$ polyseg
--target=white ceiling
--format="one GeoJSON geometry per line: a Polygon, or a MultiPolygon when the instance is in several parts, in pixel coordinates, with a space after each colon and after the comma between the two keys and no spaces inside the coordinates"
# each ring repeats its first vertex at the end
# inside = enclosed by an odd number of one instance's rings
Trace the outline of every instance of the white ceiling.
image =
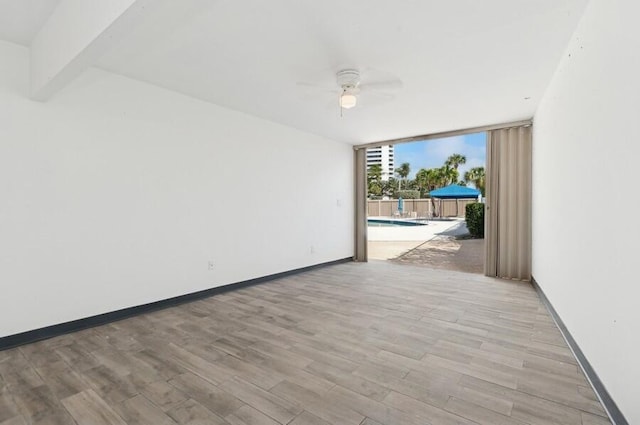
{"type": "MultiPolygon", "coordinates": [[[[356,144],[531,118],[564,51],[588,0],[348,0],[155,0],[127,36],[115,42],[95,66],[240,111],[330,138],[356,144]],[[403,86],[391,99],[368,98],[364,90],[358,106],[340,117],[336,94],[302,88],[297,82],[315,83],[335,87],[335,71],[344,68],[368,69],[370,77],[393,76],[402,80],[403,86]]],[[[41,24],[57,1],[0,0],[0,37],[26,45],[33,36],[34,26],[41,24]],[[7,18],[14,12],[16,19],[7,18]]]]}
{"type": "Polygon", "coordinates": [[[28,46],[37,32],[46,21],[61,0],[0,0],[0,40],[4,40],[23,45],[28,46]]]}

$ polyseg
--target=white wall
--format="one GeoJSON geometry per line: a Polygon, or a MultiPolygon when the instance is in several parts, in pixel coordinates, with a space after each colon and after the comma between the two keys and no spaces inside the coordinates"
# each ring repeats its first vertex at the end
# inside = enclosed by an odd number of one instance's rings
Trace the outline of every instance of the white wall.
{"type": "Polygon", "coordinates": [[[626,208],[639,194],[638,165],[640,158],[640,138],[635,124],[640,120],[640,28],[637,22],[640,11],[640,3],[635,0],[593,0],[588,7],[534,118],[533,169],[533,276],[545,292],[629,423],[640,423],[640,295],[639,261],[640,226],[637,208],[626,208]]]}
{"type": "Polygon", "coordinates": [[[353,252],[353,156],[351,147],[92,68],[48,103],[28,101],[28,49],[0,41],[0,337],[11,334],[235,282],[352,256],[353,252]],[[208,271],[208,261],[214,261],[214,270],[208,271]]]}

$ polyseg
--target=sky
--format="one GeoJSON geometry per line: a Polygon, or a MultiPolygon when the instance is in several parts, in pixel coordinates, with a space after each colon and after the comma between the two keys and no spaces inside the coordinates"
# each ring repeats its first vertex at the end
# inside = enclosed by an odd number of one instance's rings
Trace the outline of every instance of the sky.
{"type": "Polygon", "coordinates": [[[465,135],[439,139],[399,144],[394,146],[394,163],[396,168],[406,161],[410,164],[411,171],[409,177],[411,179],[415,178],[416,172],[423,168],[437,168],[442,167],[449,156],[456,153],[465,155],[467,162],[459,167],[460,177],[463,178],[465,172],[472,168],[481,166],[485,168],[486,158],[486,132],[465,135]]]}

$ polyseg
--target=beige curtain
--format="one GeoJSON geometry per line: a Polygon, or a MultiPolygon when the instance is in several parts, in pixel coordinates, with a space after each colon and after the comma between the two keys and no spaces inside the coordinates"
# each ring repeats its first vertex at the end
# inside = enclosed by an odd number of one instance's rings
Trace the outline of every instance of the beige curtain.
{"type": "Polygon", "coordinates": [[[367,217],[366,212],[367,204],[366,153],[366,148],[355,149],[354,160],[354,164],[355,200],[355,245],[355,250],[354,261],[366,262],[368,258],[367,247],[367,217]]]}
{"type": "Polygon", "coordinates": [[[487,276],[524,280],[530,280],[531,276],[531,168],[532,144],[531,125],[489,131],[487,139],[486,203],[485,232],[486,253],[485,272],[487,276]]]}

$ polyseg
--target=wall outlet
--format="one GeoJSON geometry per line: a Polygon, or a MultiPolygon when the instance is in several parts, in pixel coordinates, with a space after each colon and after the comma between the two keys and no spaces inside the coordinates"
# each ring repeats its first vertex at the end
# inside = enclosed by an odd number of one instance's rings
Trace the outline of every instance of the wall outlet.
{"type": "Polygon", "coordinates": [[[208,270],[214,270],[214,263],[213,261],[209,261],[208,264],[208,270]]]}
{"type": "Polygon", "coordinates": [[[313,254],[315,253],[315,249],[313,245],[311,245],[310,248],[309,252],[311,253],[309,254],[313,254]]]}

